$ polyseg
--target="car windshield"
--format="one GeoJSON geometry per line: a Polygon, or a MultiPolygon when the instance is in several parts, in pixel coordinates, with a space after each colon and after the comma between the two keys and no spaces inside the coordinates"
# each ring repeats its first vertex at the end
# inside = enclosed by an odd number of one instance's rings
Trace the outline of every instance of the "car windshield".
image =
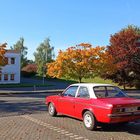
{"type": "Polygon", "coordinates": [[[111,86],[97,86],[93,88],[95,94],[97,98],[115,98],[128,97],[126,94],[127,93],[125,93],[118,88],[119,87],[111,86]]]}

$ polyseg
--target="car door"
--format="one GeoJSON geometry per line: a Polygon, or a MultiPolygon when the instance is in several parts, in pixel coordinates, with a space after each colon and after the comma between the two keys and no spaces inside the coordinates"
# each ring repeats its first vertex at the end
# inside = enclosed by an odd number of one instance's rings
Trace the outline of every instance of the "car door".
{"type": "Polygon", "coordinates": [[[84,86],[80,86],[77,93],[75,103],[75,117],[79,118],[80,120],[82,117],[82,113],[83,109],[89,108],[89,107],[91,103],[91,101],[89,93],[88,87],[84,86]]]}
{"type": "Polygon", "coordinates": [[[78,86],[71,86],[69,87],[65,90],[60,98],[59,97],[58,103],[59,111],[60,113],[72,116],[74,116],[74,108],[75,100],[75,96],[77,92],[78,86]]]}

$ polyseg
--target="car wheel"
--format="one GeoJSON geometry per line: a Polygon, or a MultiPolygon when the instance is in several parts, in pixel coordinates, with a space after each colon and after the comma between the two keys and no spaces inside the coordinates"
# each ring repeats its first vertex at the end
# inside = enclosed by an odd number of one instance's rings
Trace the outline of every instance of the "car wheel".
{"type": "Polygon", "coordinates": [[[50,103],[48,107],[48,112],[51,117],[52,115],[52,117],[57,115],[57,113],[54,105],[52,104],[54,103],[50,103]]]}
{"type": "Polygon", "coordinates": [[[95,130],[97,126],[97,122],[95,117],[94,116],[90,111],[86,111],[83,116],[83,122],[85,127],[89,130],[95,130]]]}

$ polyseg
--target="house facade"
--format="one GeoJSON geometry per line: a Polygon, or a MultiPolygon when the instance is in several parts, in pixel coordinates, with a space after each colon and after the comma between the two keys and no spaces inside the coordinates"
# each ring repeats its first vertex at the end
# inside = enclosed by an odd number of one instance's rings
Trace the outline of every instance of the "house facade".
{"type": "Polygon", "coordinates": [[[7,50],[5,54],[5,56],[7,63],[5,66],[1,67],[0,74],[0,84],[9,84],[16,83],[20,83],[20,53],[19,51],[11,50],[7,50]]]}

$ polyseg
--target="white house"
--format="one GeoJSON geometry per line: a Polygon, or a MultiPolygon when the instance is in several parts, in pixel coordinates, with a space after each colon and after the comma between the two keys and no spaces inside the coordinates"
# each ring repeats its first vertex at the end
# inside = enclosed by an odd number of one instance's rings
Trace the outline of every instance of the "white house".
{"type": "Polygon", "coordinates": [[[11,50],[7,50],[5,54],[5,56],[7,60],[7,65],[3,66],[1,70],[0,71],[0,84],[16,83],[20,83],[20,53],[19,51],[11,50]]]}

